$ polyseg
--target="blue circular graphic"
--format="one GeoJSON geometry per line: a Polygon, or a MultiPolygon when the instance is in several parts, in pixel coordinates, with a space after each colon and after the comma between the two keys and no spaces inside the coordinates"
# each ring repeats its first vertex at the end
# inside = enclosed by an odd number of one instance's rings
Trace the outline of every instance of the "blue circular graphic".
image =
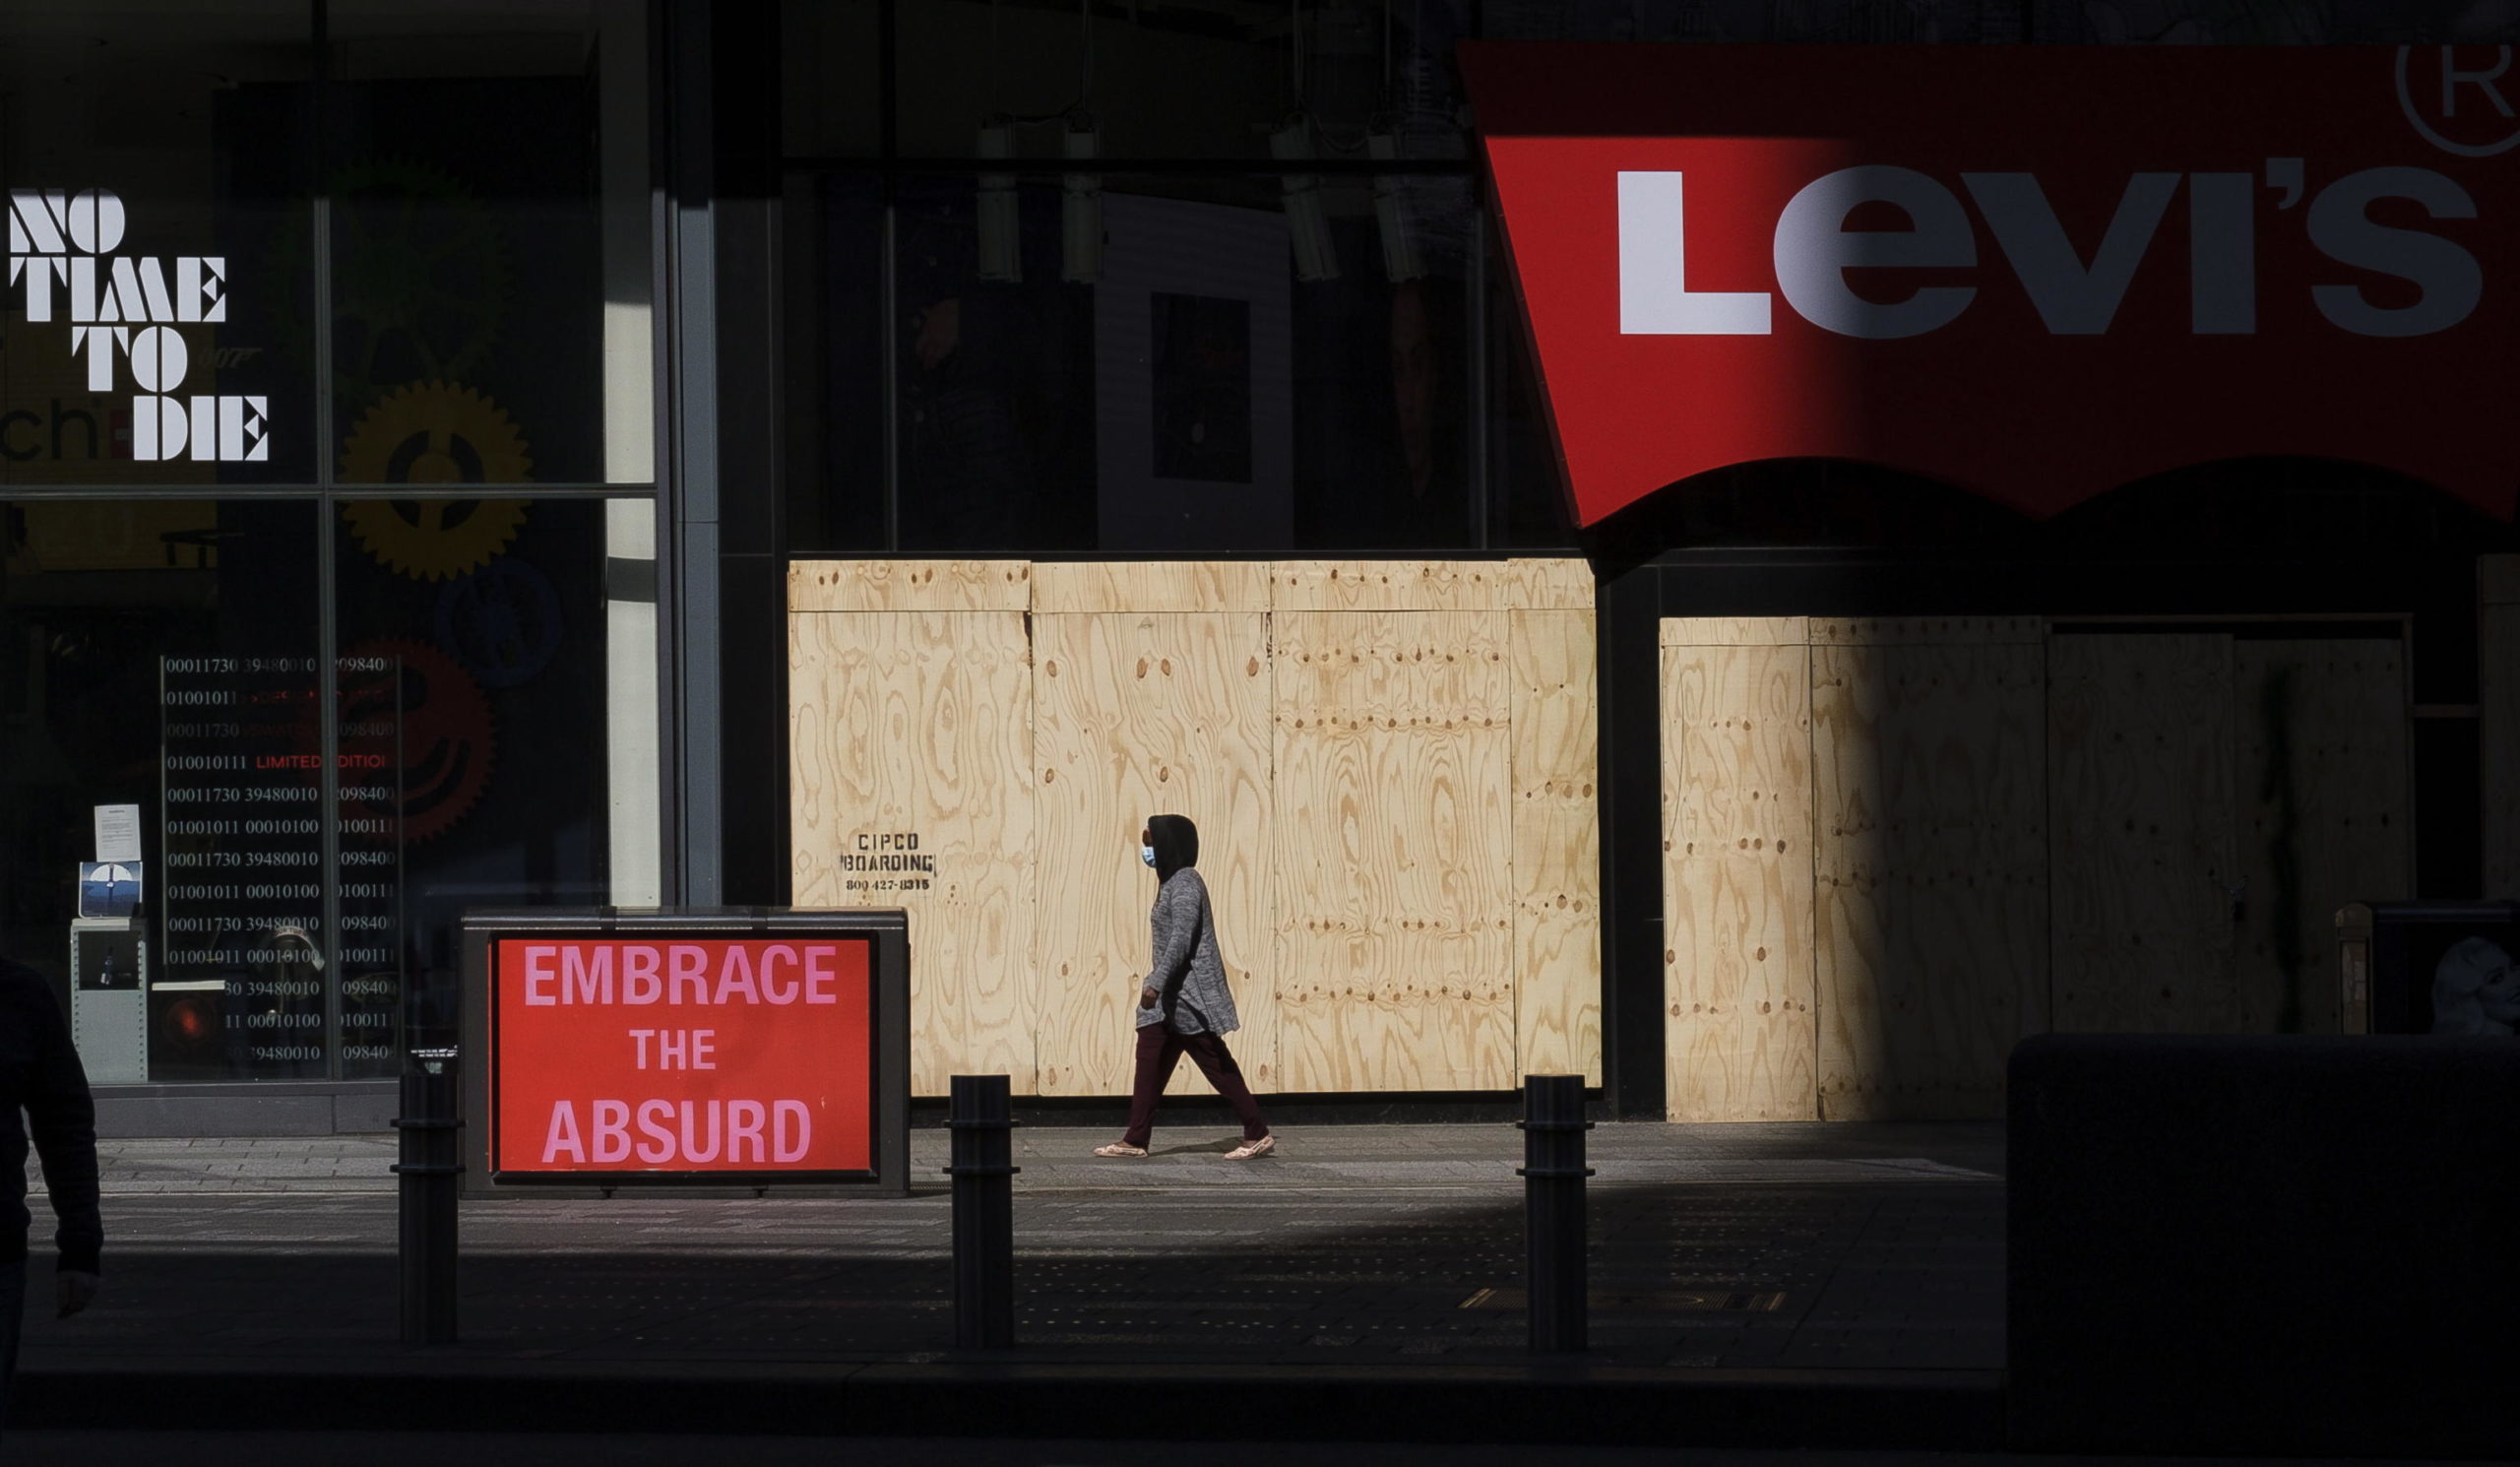
{"type": "Polygon", "coordinates": [[[548,579],[531,565],[512,556],[498,559],[476,572],[450,581],[441,591],[434,615],[438,643],[486,688],[509,688],[530,679],[547,666],[561,645],[562,629],[559,598],[548,579]]]}

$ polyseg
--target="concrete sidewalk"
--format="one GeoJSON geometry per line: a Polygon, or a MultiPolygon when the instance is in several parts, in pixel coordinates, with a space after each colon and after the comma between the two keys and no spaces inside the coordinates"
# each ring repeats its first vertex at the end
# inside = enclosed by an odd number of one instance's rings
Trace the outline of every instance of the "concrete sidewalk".
{"type": "Polygon", "coordinates": [[[1096,1159],[1102,1130],[1033,1126],[1017,1131],[1018,1349],[977,1359],[953,1353],[944,1131],[914,1132],[915,1196],[906,1199],[599,1198],[467,1203],[461,1345],[413,1354],[397,1344],[391,1138],[107,1142],[108,1293],[80,1320],[29,1319],[24,1424],[76,1419],[81,1401],[181,1400],[194,1413],[264,1394],[251,1382],[326,1379],[331,1399],[385,1412],[396,1381],[459,1382],[479,1413],[533,1423],[536,1398],[636,1413],[663,1382],[712,1381],[719,1401],[750,1400],[748,1420],[837,1409],[843,1392],[858,1432],[907,1421],[888,1408],[952,1387],[942,1399],[1054,1414],[1081,1389],[1180,1390],[1187,1404],[1237,1378],[1320,1393],[1343,1381],[1407,1416],[1473,1420],[1539,1385],[1564,1395],[1575,1439],[1606,1439],[1618,1391],[1688,1385],[1701,1438],[1773,1442],[1773,1429],[1872,1400],[1873,1427],[1830,1441],[1984,1447],[2001,1425],[2002,1131],[1994,1125],[1775,1125],[1701,1127],[1629,1123],[1593,1131],[1594,1350],[1585,1363],[1536,1362],[1523,1351],[1520,1135],[1508,1125],[1352,1126],[1288,1129],[1274,1158],[1228,1163],[1228,1132],[1170,1130],[1145,1162],[1096,1159]]]}

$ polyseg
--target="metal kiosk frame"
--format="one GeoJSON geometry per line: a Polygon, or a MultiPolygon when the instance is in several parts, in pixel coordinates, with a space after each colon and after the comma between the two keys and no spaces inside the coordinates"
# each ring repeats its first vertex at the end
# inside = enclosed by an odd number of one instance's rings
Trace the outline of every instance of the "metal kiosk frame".
{"type": "Polygon", "coordinates": [[[760,1195],[775,1187],[783,1194],[808,1196],[909,1196],[909,945],[907,913],[900,909],[800,910],[778,908],[649,909],[543,909],[469,912],[463,921],[463,1150],[462,1196],[556,1197],[651,1188],[682,1195],[760,1195]],[[492,1088],[496,1081],[491,1030],[496,996],[490,991],[493,942],[528,936],[726,940],[828,937],[872,941],[869,981],[875,1166],[870,1174],[608,1172],[570,1179],[539,1173],[504,1181],[490,1170],[492,1088]]]}

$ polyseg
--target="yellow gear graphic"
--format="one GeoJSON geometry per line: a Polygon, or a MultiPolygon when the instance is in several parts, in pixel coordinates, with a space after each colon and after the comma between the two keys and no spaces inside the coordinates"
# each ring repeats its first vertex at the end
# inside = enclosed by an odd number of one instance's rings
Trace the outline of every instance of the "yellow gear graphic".
{"type": "MultiPolygon", "coordinates": [[[[524,441],[507,414],[475,390],[440,381],[398,389],[367,411],[349,436],[341,463],[345,482],[449,486],[526,482],[532,463],[524,441]]],[[[345,509],[345,518],[362,545],[383,563],[416,580],[446,580],[479,569],[511,542],[526,515],[523,501],[428,499],[356,502],[345,509]]]]}

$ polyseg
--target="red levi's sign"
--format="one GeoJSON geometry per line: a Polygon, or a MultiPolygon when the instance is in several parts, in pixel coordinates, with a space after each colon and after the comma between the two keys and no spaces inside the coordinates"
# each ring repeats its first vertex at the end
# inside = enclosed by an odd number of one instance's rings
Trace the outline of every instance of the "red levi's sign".
{"type": "Polygon", "coordinates": [[[1613,45],[1464,42],[1459,48],[1580,521],[1589,525],[1677,479],[1749,460],[1811,456],[1866,461],[1957,483],[2032,515],[2050,515],[2121,483],[2186,465],[2244,456],[2293,454],[2361,462],[2426,480],[2499,516],[2512,513],[2520,441],[2508,422],[2520,320],[2520,85],[2510,47],[2287,48],[1613,45]]]}
{"type": "Polygon", "coordinates": [[[593,937],[501,938],[492,944],[492,1171],[497,1174],[707,1173],[800,1174],[867,1171],[874,1167],[870,940],[858,938],[810,940],[593,937]]]}

